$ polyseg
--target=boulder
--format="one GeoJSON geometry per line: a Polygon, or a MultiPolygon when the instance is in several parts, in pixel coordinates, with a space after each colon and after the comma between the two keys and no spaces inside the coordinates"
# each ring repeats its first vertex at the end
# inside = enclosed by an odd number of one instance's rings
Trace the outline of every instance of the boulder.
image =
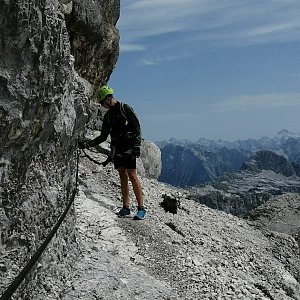
{"type": "Polygon", "coordinates": [[[144,140],[143,142],[142,140],[141,153],[141,157],[142,161],[145,171],[145,176],[148,178],[158,179],[160,175],[161,171],[161,153],[159,147],[155,144],[153,142],[144,140]]]}

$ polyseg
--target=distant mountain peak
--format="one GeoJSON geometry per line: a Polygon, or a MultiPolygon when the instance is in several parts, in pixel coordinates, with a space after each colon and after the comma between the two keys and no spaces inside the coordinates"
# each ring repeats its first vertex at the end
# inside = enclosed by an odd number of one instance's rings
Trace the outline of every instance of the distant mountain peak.
{"type": "Polygon", "coordinates": [[[300,134],[299,133],[295,133],[287,130],[288,129],[283,129],[281,130],[277,133],[276,138],[281,139],[294,138],[300,138],[300,134]]]}
{"type": "Polygon", "coordinates": [[[285,176],[292,176],[296,174],[296,171],[293,166],[291,162],[284,156],[279,154],[274,151],[266,150],[258,150],[248,162],[244,162],[242,169],[254,170],[258,171],[259,170],[270,170],[276,173],[279,173],[284,175],[285,176]]]}

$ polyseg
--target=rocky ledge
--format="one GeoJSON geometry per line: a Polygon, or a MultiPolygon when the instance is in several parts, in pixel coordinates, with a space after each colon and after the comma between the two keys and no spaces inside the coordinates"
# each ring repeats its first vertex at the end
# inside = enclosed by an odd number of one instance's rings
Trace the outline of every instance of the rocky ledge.
{"type": "MultiPolygon", "coordinates": [[[[76,209],[78,232],[82,251],[74,268],[73,277],[68,280],[68,287],[62,299],[66,300],[77,299],[226,299],[300,299],[300,272],[299,247],[295,239],[290,235],[263,228],[256,222],[244,220],[232,215],[212,209],[186,198],[187,192],[161,183],[153,179],[142,178],[143,187],[148,214],[144,221],[135,221],[131,218],[118,219],[115,212],[121,204],[119,193],[119,180],[115,171],[111,165],[103,168],[82,157],[80,167],[80,182],[79,193],[76,199],[76,209]],[[177,202],[177,213],[166,212],[162,206],[163,196],[167,194],[177,202]]],[[[35,299],[44,299],[41,295],[35,299]]],[[[131,207],[134,211],[134,200],[131,207]]],[[[105,158],[100,156],[99,161],[105,158]]]]}

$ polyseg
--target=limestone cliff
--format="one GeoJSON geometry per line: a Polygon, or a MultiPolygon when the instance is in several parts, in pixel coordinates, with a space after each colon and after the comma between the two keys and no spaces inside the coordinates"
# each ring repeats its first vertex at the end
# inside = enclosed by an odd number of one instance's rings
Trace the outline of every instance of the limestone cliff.
{"type": "MultiPolygon", "coordinates": [[[[0,223],[0,292],[2,292],[25,264],[48,234],[65,208],[75,188],[76,159],[75,159],[77,140],[83,133],[89,113],[88,107],[96,86],[107,81],[117,61],[119,35],[115,26],[119,15],[119,0],[94,1],[90,0],[61,1],[53,0],[16,0],[8,1],[0,0],[0,7],[0,128],[1,133],[0,154],[0,178],[1,182],[0,223]]],[[[51,277],[57,280],[57,284],[66,277],[77,251],[73,211],[71,210],[37,266],[27,278],[25,287],[18,290],[16,298],[29,299],[33,289],[51,289],[44,279],[51,277]]]]}

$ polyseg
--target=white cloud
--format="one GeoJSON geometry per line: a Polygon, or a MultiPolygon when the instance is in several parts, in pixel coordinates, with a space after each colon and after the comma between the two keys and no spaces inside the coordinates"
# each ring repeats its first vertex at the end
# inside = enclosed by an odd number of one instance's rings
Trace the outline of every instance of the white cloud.
{"type": "Polygon", "coordinates": [[[288,32],[295,29],[295,30],[299,29],[299,21],[297,20],[295,20],[291,22],[286,22],[275,24],[269,24],[248,30],[248,36],[258,36],[267,35],[275,33],[280,33],[280,32],[284,33],[288,31],[288,32]]]}
{"type": "Polygon", "coordinates": [[[233,98],[229,99],[224,99],[210,106],[210,110],[211,109],[217,112],[242,111],[270,109],[298,107],[300,113],[300,93],[288,93],[286,94],[271,94],[249,95],[245,95],[237,96],[233,98]]]}
{"type": "Polygon", "coordinates": [[[160,64],[163,62],[169,62],[181,59],[188,57],[189,57],[189,55],[188,53],[184,53],[179,55],[174,55],[156,56],[158,57],[148,59],[146,58],[140,60],[140,65],[146,65],[151,66],[160,64]]]}
{"type": "Polygon", "coordinates": [[[300,93],[296,93],[278,94],[272,93],[270,94],[248,95],[242,95],[233,97],[229,99],[219,99],[218,101],[214,101],[214,103],[207,106],[203,106],[198,111],[197,107],[193,112],[189,113],[158,114],[154,115],[145,115],[144,119],[148,121],[153,121],[162,123],[191,122],[206,119],[207,116],[215,113],[238,112],[257,111],[266,110],[281,109],[288,108],[299,109],[300,114],[300,93]]]}
{"type": "Polygon", "coordinates": [[[124,52],[141,51],[142,51],[147,49],[148,48],[143,45],[139,44],[130,44],[120,43],[120,51],[124,52]]]}
{"type": "MultiPolygon", "coordinates": [[[[195,47],[195,40],[203,41],[208,44],[213,42],[214,46],[253,44],[265,42],[279,42],[300,40],[300,1],[296,0],[244,0],[240,1],[232,0],[223,1],[215,0],[144,0],[140,1],[128,0],[121,0],[121,16],[118,23],[118,26],[125,44],[135,44],[142,45],[148,37],[157,37],[168,34],[181,33],[177,40],[178,44],[186,48],[187,42],[191,42],[190,47],[195,47]]],[[[161,47],[161,44],[170,43],[167,39],[160,39],[157,44],[152,45],[152,48],[161,47]]],[[[141,46],[138,50],[142,50],[141,46]]]]}
{"type": "Polygon", "coordinates": [[[300,72],[296,73],[294,73],[290,75],[292,78],[299,78],[300,76],[300,72]]]}

